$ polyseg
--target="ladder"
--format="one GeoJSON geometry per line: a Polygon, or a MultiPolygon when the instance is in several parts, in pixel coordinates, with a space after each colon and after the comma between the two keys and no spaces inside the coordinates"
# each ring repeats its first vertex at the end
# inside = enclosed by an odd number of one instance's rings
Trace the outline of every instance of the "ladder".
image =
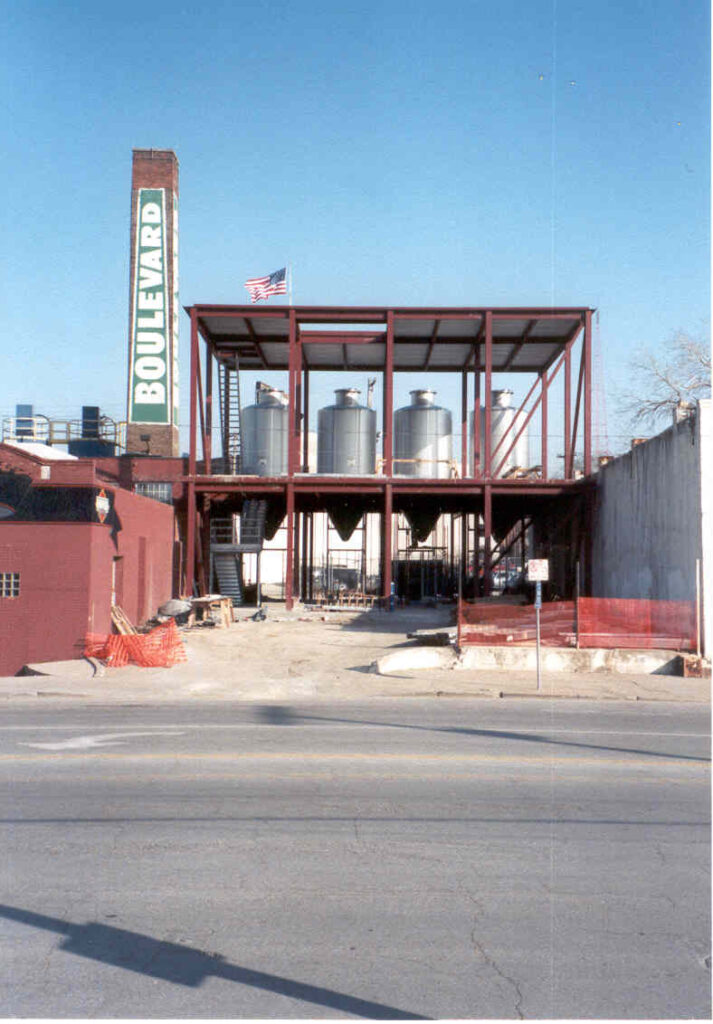
{"type": "Polygon", "coordinates": [[[232,359],[219,362],[219,393],[224,470],[231,475],[241,474],[242,467],[241,411],[240,404],[239,363],[237,353],[232,359]]]}

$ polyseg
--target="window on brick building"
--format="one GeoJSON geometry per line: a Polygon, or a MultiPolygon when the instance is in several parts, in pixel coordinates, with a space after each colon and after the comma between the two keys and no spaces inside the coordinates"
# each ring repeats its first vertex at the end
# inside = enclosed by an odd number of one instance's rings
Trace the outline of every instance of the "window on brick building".
{"type": "Polygon", "coordinates": [[[134,492],[140,495],[151,498],[160,502],[171,505],[173,504],[173,488],[171,482],[151,481],[143,481],[134,483],[134,492]]]}
{"type": "Polygon", "coordinates": [[[17,598],[20,594],[20,572],[0,572],[0,598],[17,598]]]}

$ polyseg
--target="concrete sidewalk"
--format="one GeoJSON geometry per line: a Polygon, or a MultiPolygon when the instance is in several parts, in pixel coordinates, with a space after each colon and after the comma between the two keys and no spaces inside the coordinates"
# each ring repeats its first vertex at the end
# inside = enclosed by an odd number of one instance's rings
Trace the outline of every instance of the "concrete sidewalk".
{"type": "Polygon", "coordinates": [[[444,628],[450,624],[451,612],[448,608],[406,608],[392,612],[317,612],[300,608],[288,614],[280,605],[269,606],[266,622],[253,622],[249,609],[236,609],[241,619],[227,629],[196,629],[183,632],[188,661],[170,669],[121,668],[96,670],[87,660],[36,667],[45,674],[0,678],[0,701],[33,702],[40,700],[64,700],[85,703],[140,703],[310,699],[342,700],[406,696],[512,697],[709,702],[711,693],[711,680],[634,671],[624,674],[607,671],[542,671],[542,688],[538,694],[534,667],[469,667],[467,658],[454,665],[450,649],[419,646],[406,637],[415,630],[444,628]],[[388,656],[394,666],[388,675],[378,674],[373,667],[388,656]]]}

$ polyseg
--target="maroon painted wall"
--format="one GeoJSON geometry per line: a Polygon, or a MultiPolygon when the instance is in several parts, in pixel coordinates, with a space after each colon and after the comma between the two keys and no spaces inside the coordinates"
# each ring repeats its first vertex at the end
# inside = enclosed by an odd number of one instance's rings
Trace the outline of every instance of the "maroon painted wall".
{"type": "MultiPolygon", "coordinates": [[[[27,662],[81,658],[83,637],[93,626],[89,613],[89,588],[92,533],[104,530],[100,526],[87,523],[19,523],[3,522],[0,526],[0,572],[20,572],[20,597],[15,599],[0,598],[0,675],[13,675],[27,662]]],[[[104,623],[101,615],[97,621],[104,623]]]]}
{"type": "Polygon", "coordinates": [[[124,588],[115,598],[135,625],[154,615],[159,605],[172,596],[174,517],[171,507],[120,489],[106,488],[118,512],[121,529],[113,535],[109,525],[74,522],[0,522],[0,572],[20,572],[20,597],[0,599],[0,675],[14,675],[25,663],[80,658],[86,632],[107,633],[111,631],[112,567],[117,558],[115,578],[124,588]]]}

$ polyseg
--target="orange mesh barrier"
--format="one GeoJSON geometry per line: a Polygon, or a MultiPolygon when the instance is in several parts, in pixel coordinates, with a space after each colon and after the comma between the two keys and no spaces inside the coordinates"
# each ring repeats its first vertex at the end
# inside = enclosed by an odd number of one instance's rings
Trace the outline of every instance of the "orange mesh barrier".
{"type": "Polygon", "coordinates": [[[694,650],[696,646],[696,622],[694,602],[658,601],[631,599],[580,598],[578,603],[579,619],[579,644],[583,647],[619,648],[645,648],[681,650],[694,650]]]}
{"type": "Polygon", "coordinates": [[[156,627],[146,634],[110,635],[88,634],[85,640],[84,656],[99,658],[111,667],[123,667],[131,662],[142,667],[170,667],[186,660],[186,652],[174,620],[170,619],[168,623],[156,627]]]}
{"type": "MultiPolygon", "coordinates": [[[[695,606],[693,602],[654,601],[635,599],[581,598],[576,602],[564,601],[543,603],[540,614],[541,644],[548,646],[565,646],[648,649],[694,650],[696,646],[695,606]]],[[[532,644],[536,639],[535,607],[531,605],[485,604],[468,604],[460,601],[458,611],[458,642],[460,646],[469,645],[532,644]]]]}
{"type": "MultiPolygon", "coordinates": [[[[496,604],[482,604],[468,605],[461,603],[459,610],[458,637],[459,645],[530,644],[536,641],[535,606],[496,604]]],[[[548,646],[575,646],[575,606],[573,601],[543,604],[540,615],[540,633],[541,643],[548,646]]]]}

